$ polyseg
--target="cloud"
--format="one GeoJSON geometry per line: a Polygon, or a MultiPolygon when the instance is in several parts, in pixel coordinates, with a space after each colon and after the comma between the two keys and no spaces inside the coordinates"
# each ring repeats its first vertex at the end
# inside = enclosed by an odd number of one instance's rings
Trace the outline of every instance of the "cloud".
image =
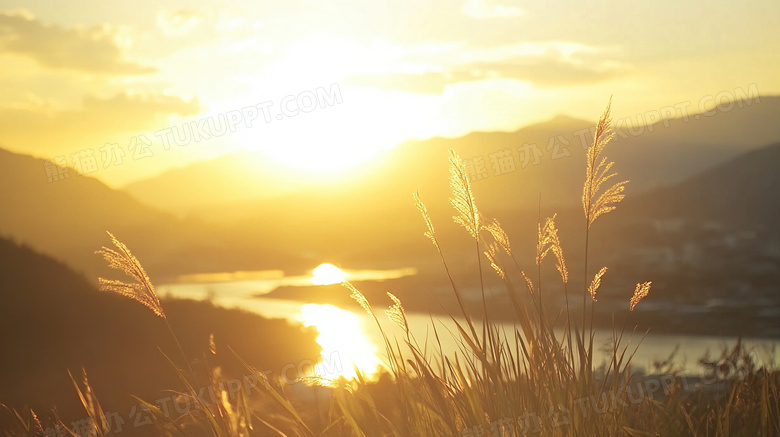
{"type": "Polygon", "coordinates": [[[522,59],[498,63],[473,64],[461,75],[465,77],[469,76],[475,79],[502,78],[515,79],[529,82],[540,88],[573,86],[600,82],[624,75],[631,71],[630,66],[621,63],[611,62],[604,62],[592,64],[567,62],[559,59],[549,59],[529,61],[522,59]]]}
{"type": "Polygon", "coordinates": [[[399,73],[375,74],[367,74],[351,75],[344,81],[347,85],[397,90],[421,94],[440,94],[451,80],[447,78],[445,74],[436,72],[430,72],[418,74],[399,73]]]}
{"type": "Polygon", "coordinates": [[[186,10],[180,10],[174,11],[162,10],[157,13],[157,25],[163,32],[167,36],[181,36],[187,34],[197,26],[202,20],[199,14],[195,12],[186,10]]]}
{"type": "Polygon", "coordinates": [[[632,69],[631,65],[609,58],[615,54],[613,49],[586,45],[581,43],[552,41],[539,43],[525,43],[509,47],[509,50],[496,50],[506,55],[501,59],[484,58],[466,65],[466,71],[477,77],[495,77],[515,79],[529,82],[538,87],[559,87],[595,83],[610,79],[630,73],[632,69]],[[516,55],[512,55],[512,49],[517,50],[516,55]]]}
{"type": "Polygon", "coordinates": [[[68,28],[45,24],[26,11],[0,13],[0,53],[10,53],[29,57],[46,67],[81,71],[94,74],[117,75],[133,75],[154,72],[152,68],[125,60],[117,41],[119,36],[117,30],[107,25],[88,28],[68,28]]]}
{"type": "Polygon", "coordinates": [[[72,152],[76,144],[80,147],[95,146],[91,142],[100,143],[123,140],[117,137],[121,132],[139,134],[165,126],[170,115],[188,116],[198,114],[201,108],[197,99],[187,101],[175,96],[156,95],[152,96],[140,96],[121,93],[109,98],[86,97],[80,108],[53,112],[29,109],[13,108],[0,109],[0,130],[3,134],[2,142],[19,147],[41,149],[40,152],[72,152]]]}
{"type": "MultiPolygon", "coordinates": [[[[468,49],[457,45],[439,45],[436,54],[426,54],[429,64],[413,64],[424,70],[415,72],[403,71],[374,72],[348,76],[345,82],[349,85],[399,90],[423,94],[440,94],[447,85],[462,82],[496,79],[513,79],[528,82],[539,88],[571,86],[596,83],[628,74],[633,70],[632,65],[609,58],[612,49],[600,48],[572,42],[528,42],[491,48],[468,49]]],[[[418,62],[422,59],[420,51],[411,50],[406,53],[406,61],[418,62]]]]}
{"type": "Polygon", "coordinates": [[[85,97],[82,110],[77,112],[79,117],[87,115],[99,115],[103,117],[122,117],[127,119],[123,121],[116,121],[117,127],[124,125],[131,126],[137,121],[147,119],[157,115],[164,115],[177,114],[183,116],[198,114],[200,108],[196,98],[186,102],[181,97],[165,95],[132,95],[125,93],[121,93],[110,98],[104,99],[93,97],[85,97]]]}

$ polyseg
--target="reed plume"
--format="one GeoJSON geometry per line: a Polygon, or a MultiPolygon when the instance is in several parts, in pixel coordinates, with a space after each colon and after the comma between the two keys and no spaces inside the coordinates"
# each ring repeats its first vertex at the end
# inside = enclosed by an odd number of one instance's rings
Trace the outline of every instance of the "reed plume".
{"type": "Polygon", "coordinates": [[[553,216],[547,219],[544,225],[538,224],[537,252],[536,259],[536,264],[540,265],[548,253],[552,252],[557,260],[556,266],[564,283],[568,283],[568,270],[566,266],[565,259],[555,223],[556,213],[553,216]]]}
{"type": "Polygon", "coordinates": [[[529,292],[532,296],[534,293],[534,286],[532,280],[528,277],[524,271],[521,271],[521,274],[524,279],[529,292]]]}
{"type": "Polygon", "coordinates": [[[637,284],[633,295],[630,301],[630,311],[633,311],[636,306],[642,299],[648,295],[651,284],[651,282],[646,282],[637,284]]]}
{"type": "Polygon", "coordinates": [[[499,263],[497,257],[499,247],[503,249],[506,254],[511,257],[512,255],[512,251],[508,236],[497,219],[494,219],[489,223],[481,228],[486,231],[492,236],[494,241],[492,243],[484,242],[486,247],[485,254],[491,266],[502,279],[506,280],[506,275],[503,269],[499,263]]]}
{"type": "Polygon", "coordinates": [[[584,211],[589,228],[598,217],[615,209],[617,204],[625,198],[623,193],[625,186],[629,181],[627,180],[616,183],[600,193],[602,185],[617,175],[617,173],[609,173],[614,163],[601,156],[604,149],[608,142],[615,136],[610,126],[611,120],[610,114],[611,108],[611,98],[608,105],[597,125],[593,145],[587,149],[586,176],[582,199],[584,211]]]}
{"type": "Polygon", "coordinates": [[[491,267],[494,269],[501,279],[506,279],[505,273],[502,267],[500,266],[496,257],[498,250],[499,243],[495,242],[486,245],[487,248],[484,253],[490,263],[491,267]]]}
{"type": "Polygon", "coordinates": [[[123,272],[135,281],[131,283],[99,277],[100,290],[111,292],[133,299],[152,310],[158,316],[167,319],[151,281],[140,263],[132,254],[129,249],[112,234],[107,232],[116,250],[104,246],[94,253],[102,255],[107,262],[109,267],[123,272]]]}
{"type": "Polygon", "coordinates": [[[460,158],[454,150],[450,149],[450,185],[453,196],[450,200],[458,215],[453,216],[454,221],[466,228],[472,237],[477,238],[480,228],[480,215],[475,202],[470,183],[465,167],[460,158]]]}
{"type": "Polygon", "coordinates": [[[34,429],[37,434],[44,435],[45,435],[45,432],[41,421],[33,409],[30,409],[30,417],[32,420],[34,425],[34,429]]]}
{"type": "Polygon", "coordinates": [[[601,284],[601,280],[603,276],[607,271],[607,267],[602,267],[602,269],[597,273],[592,281],[590,286],[588,289],[589,292],[593,301],[596,302],[597,300],[596,295],[597,291],[601,284]]]}
{"type": "Polygon", "coordinates": [[[133,279],[134,283],[128,283],[117,280],[112,280],[99,277],[100,290],[113,292],[137,301],[147,307],[164,320],[167,328],[171,334],[191,375],[195,375],[186,354],[168,320],[152,283],[139,261],[132,254],[125,244],[119,241],[114,235],[107,231],[116,250],[104,247],[94,253],[102,255],[110,267],[122,271],[133,279]]]}
{"type": "Polygon", "coordinates": [[[369,316],[375,317],[372,308],[364,294],[356,288],[348,281],[342,281],[341,285],[351,291],[350,297],[354,300],[367,312],[369,316]]]}
{"type": "Polygon", "coordinates": [[[492,236],[496,243],[505,251],[508,256],[512,255],[511,247],[508,236],[500,224],[498,220],[494,219],[488,224],[483,226],[483,229],[489,232],[492,236]]]}
{"type": "Polygon", "coordinates": [[[386,314],[390,320],[402,328],[403,328],[406,333],[409,333],[409,328],[408,323],[403,306],[400,300],[393,293],[387,292],[388,297],[395,303],[385,311],[386,314]]]}
{"type": "Polygon", "coordinates": [[[436,238],[435,233],[434,227],[429,214],[427,208],[420,198],[419,192],[415,191],[413,195],[415,202],[417,208],[421,214],[426,225],[427,230],[423,235],[429,238],[437,249],[438,250],[440,249],[436,238]]]}

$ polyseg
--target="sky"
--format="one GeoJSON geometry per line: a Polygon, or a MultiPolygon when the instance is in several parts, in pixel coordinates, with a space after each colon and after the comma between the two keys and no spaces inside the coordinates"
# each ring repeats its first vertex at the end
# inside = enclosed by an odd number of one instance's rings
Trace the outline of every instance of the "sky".
{"type": "Polygon", "coordinates": [[[0,147],[69,164],[116,187],[189,163],[243,150],[261,150],[282,168],[289,166],[317,173],[343,172],[408,139],[463,135],[472,131],[510,131],[563,114],[595,122],[612,95],[614,117],[630,116],[685,102],[699,103],[703,97],[752,88],[762,95],[780,95],[780,1],[685,1],[659,0],[651,2],[596,1],[428,0],[233,1],[225,2],[40,0],[35,2],[0,1],[0,147]]]}

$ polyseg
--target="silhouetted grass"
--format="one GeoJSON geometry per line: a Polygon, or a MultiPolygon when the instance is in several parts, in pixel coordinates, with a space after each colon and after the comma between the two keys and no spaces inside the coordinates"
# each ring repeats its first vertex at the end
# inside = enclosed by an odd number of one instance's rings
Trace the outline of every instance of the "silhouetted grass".
{"type": "MultiPolygon", "coordinates": [[[[181,370],[171,362],[187,391],[179,394],[186,397],[197,390],[199,379],[219,394],[217,402],[206,403],[196,397],[190,400],[199,407],[171,417],[152,403],[146,403],[160,435],[267,436],[523,436],[780,436],[780,372],[756,366],[740,343],[716,361],[701,361],[714,372],[704,383],[691,388],[685,376],[672,372],[649,379],[633,373],[631,361],[636,349],[628,348],[625,335],[635,335],[627,318],[613,333],[607,360],[597,368],[593,360],[593,307],[608,267],[602,267],[591,277],[588,268],[589,231],[598,217],[613,210],[622,199],[625,181],[606,186],[615,175],[603,153],[611,136],[609,105],[598,123],[593,144],[588,148],[583,195],[585,250],[581,259],[586,276],[581,294],[582,308],[570,307],[567,259],[559,237],[554,215],[538,223],[534,273],[522,270],[508,237],[498,221],[487,218],[479,211],[464,164],[453,151],[450,156],[450,182],[456,223],[464,227],[474,244],[481,284],[482,312],[476,315],[468,308],[447,261],[424,203],[416,192],[414,198],[426,226],[425,236],[431,240],[442,261],[460,312],[449,316],[457,332],[441,332],[441,325],[431,322],[429,338],[417,339],[411,332],[402,301],[389,292],[392,305],[383,313],[402,330],[399,338],[386,332],[375,309],[362,292],[347,281],[342,285],[375,322],[384,339],[388,369],[377,381],[367,381],[359,374],[356,380],[304,378],[317,402],[309,401],[243,362],[246,372],[261,382],[254,390],[231,397],[221,384],[223,376],[213,368],[202,372],[181,370]],[[486,301],[482,267],[483,257],[502,280],[515,313],[514,327],[509,331],[492,322],[486,301]],[[550,254],[560,275],[560,284],[542,283],[541,269],[550,254]],[[565,293],[566,309],[544,308],[543,293],[565,293]],[[460,349],[449,354],[442,346],[442,335],[455,335],[460,349]],[[553,329],[563,317],[562,335],[553,329]],[[320,402],[316,394],[327,393],[320,402]]],[[[142,286],[111,281],[106,288],[141,301],[163,319],[165,314],[138,262],[120,242],[113,243],[126,254],[118,264],[142,286]]],[[[84,376],[83,389],[75,384],[88,414],[96,420],[95,435],[102,435],[99,404],[84,376]]],[[[15,413],[19,422],[15,435],[37,435],[40,431],[34,411],[15,413]]],[[[651,283],[645,280],[626,292],[626,304],[632,311],[650,292],[651,283]]]]}

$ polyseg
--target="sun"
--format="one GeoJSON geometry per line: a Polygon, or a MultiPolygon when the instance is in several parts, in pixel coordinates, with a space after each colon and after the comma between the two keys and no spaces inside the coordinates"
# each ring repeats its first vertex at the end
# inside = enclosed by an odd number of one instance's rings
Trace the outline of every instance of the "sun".
{"type": "Polygon", "coordinates": [[[346,281],[346,273],[334,265],[328,263],[324,263],[312,270],[312,275],[311,282],[315,285],[326,285],[337,284],[346,281]]]}
{"type": "Polygon", "coordinates": [[[273,142],[274,146],[261,147],[264,153],[274,161],[299,172],[322,176],[327,175],[340,175],[349,170],[357,169],[374,161],[381,152],[392,147],[379,141],[374,141],[369,145],[364,138],[357,138],[355,133],[345,133],[341,131],[335,131],[335,126],[340,126],[345,123],[337,119],[327,126],[319,126],[319,120],[310,121],[302,119],[295,131],[284,131],[284,136],[273,142]]]}

